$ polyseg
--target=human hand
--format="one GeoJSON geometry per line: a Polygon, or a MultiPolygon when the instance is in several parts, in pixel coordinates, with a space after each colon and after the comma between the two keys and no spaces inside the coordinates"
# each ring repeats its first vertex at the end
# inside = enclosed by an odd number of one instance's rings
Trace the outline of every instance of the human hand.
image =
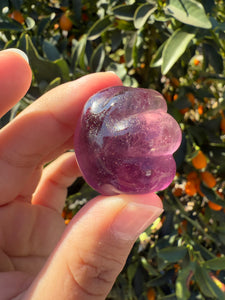
{"type": "MultiPolygon", "coordinates": [[[[84,104],[91,95],[102,89],[110,86],[122,84],[119,78],[113,73],[96,73],[62,85],[48,92],[21,113],[0,131],[0,241],[0,300],[6,300],[10,299],[19,300],[77,299],[81,300],[91,299],[96,300],[105,299],[118,275],[125,263],[127,256],[139,234],[157,218],[162,211],[162,203],[156,194],[134,195],[98,196],[86,204],[71,221],[66,229],[61,214],[64,204],[68,187],[77,177],[81,175],[73,153],[64,151],[73,148],[73,135],[77,120],[84,104]],[[53,160],[53,162],[43,169],[43,165],[53,160]]],[[[0,110],[1,116],[22,98],[28,89],[31,81],[31,71],[25,59],[15,52],[3,50],[0,54],[0,110]]]]}

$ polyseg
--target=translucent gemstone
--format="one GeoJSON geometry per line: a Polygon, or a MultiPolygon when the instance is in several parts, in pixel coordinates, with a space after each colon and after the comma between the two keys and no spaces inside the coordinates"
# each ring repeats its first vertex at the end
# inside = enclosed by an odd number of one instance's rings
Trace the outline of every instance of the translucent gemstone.
{"type": "Polygon", "coordinates": [[[77,125],[75,133],[74,144],[76,158],[84,178],[91,187],[100,193],[106,195],[112,195],[121,193],[134,194],[138,194],[152,192],[165,189],[172,181],[175,175],[176,169],[176,165],[172,154],[177,150],[181,142],[181,131],[179,125],[172,116],[167,113],[167,107],[166,102],[161,94],[156,91],[149,89],[135,88],[120,86],[116,86],[101,91],[94,95],[89,99],[84,107],[81,117],[77,125]]]}

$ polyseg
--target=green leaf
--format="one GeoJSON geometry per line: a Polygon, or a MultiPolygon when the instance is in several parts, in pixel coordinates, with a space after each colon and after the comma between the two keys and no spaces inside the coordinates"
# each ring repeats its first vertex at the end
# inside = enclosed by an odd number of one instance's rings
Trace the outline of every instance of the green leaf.
{"type": "Polygon", "coordinates": [[[65,82],[70,80],[69,72],[69,68],[67,63],[64,59],[60,58],[60,59],[54,61],[54,66],[55,64],[58,68],[58,73],[60,78],[61,76],[61,79],[65,82]]]}
{"type": "Polygon", "coordinates": [[[105,52],[104,45],[102,43],[98,45],[98,46],[94,51],[91,57],[90,66],[92,72],[99,72],[102,68],[105,58],[105,52]]]}
{"type": "Polygon", "coordinates": [[[79,22],[81,18],[82,10],[82,1],[80,0],[72,0],[72,5],[75,18],[76,21],[79,22]]]}
{"type": "Polygon", "coordinates": [[[82,35],[84,36],[80,39],[78,49],[78,53],[77,51],[79,66],[83,69],[85,69],[85,53],[87,42],[87,37],[86,35],[82,35]]]}
{"type": "Polygon", "coordinates": [[[205,268],[216,271],[219,270],[225,270],[225,257],[217,257],[212,259],[211,259],[205,262],[204,265],[205,268]]]}
{"type": "Polygon", "coordinates": [[[162,285],[167,285],[171,280],[171,278],[172,274],[170,270],[163,272],[158,276],[150,280],[148,284],[150,288],[150,286],[151,286],[155,288],[155,287],[164,286],[162,285]]]}
{"type": "Polygon", "coordinates": [[[17,10],[20,10],[23,3],[23,0],[12,0],[10,1],[13,8],[17,10]]]}
{"type": "Polygon", "coordinates": [[[184,247],[169,247],[162,249],[158,251],[158,256],[162,259],[167,262],[172,263],[176,262],[184,258],[187,253],[187,249],[184,247]]]}
{"type": "Polygon", "coordinates": [[[117,19],[115,23],[116,28],[121,30],[128,31],[133,31],[135,30],[134,23],[130,21],[117,19]]]}
{"type": "Polygon", "coordinates": [[[1,0],[0,3],[0,10],[1,12],[3,8],[8,7],[9,7],[9,1],[7,0],[1,0]]]}
{"type": "Polygon", "coordinates": [[[221,198],[213,189],[206,187],[201,181],[200,188],[201,191],[208,199],[209,200],[217,204],[223,206],[221,207],[225,207],[225,201],[221,199],[221,198]]]}
{"type": "Polygon", "coordinates": [[[176,294],[177,300],[189,299],[190,295],[189,286],[189,282],[192,276],[194,275],[195,271],[196,263],[194,262],[192,262],[184,268],[180,270],[179,269],[178,276],[176,282],[176,294]]]}
{"type": "Polygon", "coordinates": [[[195,33],[190,30],[189,28],[184,27],[176,30],[170,37],[167,41],[163,50],[162,57],[163,60],[162,65],[162,73],[165,75],[171,68],[185,51],[187,49],[188,45],[193,38],[195,37],[195,33]]]}
{"type": "Polygon", "coordinates": [[[131,87],[135,87],[135,88],[139,87],[139,84],[137,80],[131,76],[127,75],[123,78],[122,77],[123,85],[131,87]]]}
{"type": "Polygon", "coordinates": [[[124,78],[127,74],[126,68],[125,68],[124,64],[121,64],[112,62],[112,63],[109,64],[107,68],[108,71],[112,71],[116,73],[120,78],[124,78]]]}
{"type": "Polygon", "coordinates": [[[11,48],[20,48],[18,47],[17,46],[18,41],[16,40],[9,40],[5,45],[4,44],[2,48],[6,48],[4,49],[11,48]]]}
{"type": "Polygon", "coordinates": [[[41,16],[43,17],[39,20],[38,21],[36,24],[37,28],[37,36],[41,35],[43,33],[47,26],[51,21],[51,16],[41,16]]]}
{"type": "Polygon", "coordinates": [[[126,64],[129,68],[130,67],[133,65],[133,57],[136,45],[137,36],[137,32],[134,32],[129,35],[128,34],[126,38],[125,51],[125,58],[126,64]]]}
{"type": "Polygon", "coordinates": [[[211,23],[208,18],[205,12],[204,8],[201,3],[194,0],[170,0],[168,5],[166,6],[165,11],[168,14],[172,16],[178,20],[183,23],[202,28],[204,28],[208,29],[212,27],[211,23]]]}
{"type": "Polygon", "coordinates": [[[155,5],[151,4],[141,4],[136,10],[134,16],[134,24],[135,28],[140,29],[145,24],[149,17],[157,8],[155,5]]]}
{"type": "Polygon", "coordinates": [[[145,45],[143,30],[139,30],[137,31],[136,32],[136,36],[135,43],[133,47],[132,55],[133,61],[133,67],[136,68],[140,62],[140,61],[143,56],[145,51],[144,48],[144,43],[145,45]]]}
{"type": "Polygon", "coordinates": [[[138,262],[134,262],[136,263],[129,264],[127,268],[127,275],[129,284],[131,284],[136,272],[137,272],[138,264],[138,262]]]}
{"type": "Polygon", "coordinates": [[[42,45],[43,49],[44,52],[46,56],[49,60],[54,61],[61,58],[60,52],[58,50],[53,44],[45,40],[44,40],[42,45]]]}
{"type": "Polygon", "coordinates": [[[35,20],[33,18],[29,17],[28,17],[25,19],[26,27],[27,25],[26,30],[32,30],[30,29],[34,28],[35,24],[35,20]]]}
{"type": "Polygon", "coordinates": [[[116,6],[113,10],[114,15],[118,18],[124,20],[129,21],[133,20],[134,16],[137,6],[136,4],[128,5],[123,4],[121,5],[116,6]]]}
{"type": "Polygon", "coordinates": [[[111,43],[111,49],[113,52],[117,50],[119,47],[122,41],[122,34],[120,30],[116,29],[112,31],[111,32],[111,39],[110,37],[111,43]]]}
{"type": "Polygon", "coordinates": [[[24,31],[17,40],[16,48],[18,48],[25,52],[26,52],[26,47],[27,43],[26,38],[26,32],[24,31]]]}
{"type": "Polygon", "coordinates": [[[86,70],[86,54],[85,54],[87,43],[87,36],[85,33],[80,39],[79,41],[76,41],[76,45],[75,46],[72,53],[72,68],[75,72],[78,65],[82,70],[86,70]]]}
{"type": "Polygon", "coordinates": [[[148,273],[149,275],[154,276],[158,276],[159,274],[158,270],[152,266],[149,262],[145,257],[141,257],[140,260],[141,258],[141,263],[143,267],[148,273]]]}
{"type": "Polygon", "coordinates": [[[155,68],[153,67],[158,67],[162,65],[162,60],[163,62],[162,57],[163,49],[164,49],[166,42],[164,42],[157,50],[153,56],[150,64],[150,67],[155,68]]]}
{"type": "Polygon", "coordinates": [[[61,78],[59,77],[57,77],[53,80],[52,80],[46,88],[45,91],[46,92],[50,90],[55,87],[56,87],[61,84],[61,78]]]}
{"type": "Polygon", "coordinates": [[[61,77],[64,82],[69,80],[70,79],[69,74],[69,69],[67,63],[62,59],[57,60],[53,62],[43,59],[38,53],[32,41],[28,35],[25,35],[26,45],[26,52],[29,58],[29,61],[32,69],[35,76],[38,81],[45,81],[49,82],[56,78],[57,77],[61,77]]]}
{"type": "Polygon", "coordinates": [[[98,38],[103,32],[107,30],[110,25],[111,27],[111,23],[112,24],[110,16],[107,16],[102,19],[100,19],[96,22],[94,24],[90,29],[88,32],[88,39],[90,40],[94,40],[98,38]]]}
{"type": "Polygon", "coordinates": [[[13,21],[8,22],[2,21],[4,22],[0,22],[0,30],[5,31],[12,31],[10,30],[15,31],[22,32],[23,30],[23,26],[19,23],[15,21],[11,20],[13,21]]]}
{"type": "Polygon", "coordinates": [[[199,266],[197,263],[196,268],[195,276],[196,280],[196,281],[203,295],[210,298],[223,300],[225,299],[225,295],[222,291],[216,284],[212,279],[208,273],[207,269],[204,269],[206,268],[199,266]]]}
{"type": "Polygon", "coordinates": [[[221,55],[218,52],[214,45],[208,44],[209,43],[204,43],[203,45],[204,57],[206,61],[206,65],[208,62],[214,69],[217,74],[218,74],[222,73],[224,69],[223,64],[223,59],[221,55]]]}

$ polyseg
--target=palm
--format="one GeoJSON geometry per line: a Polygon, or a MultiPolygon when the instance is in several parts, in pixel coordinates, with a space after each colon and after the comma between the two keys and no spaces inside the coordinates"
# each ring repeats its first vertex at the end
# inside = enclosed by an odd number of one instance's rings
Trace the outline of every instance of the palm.
{"type": "Polygon", "coordinates": [[[7,283],[1,286],[1,295],[2,299],[8,299],[8,289],[11,289],[10,295],[18,295],[24,288],[29,286],[35,276],[43,266],[47,258],[52,251],[59,239],[64,229],[64,223],[60,214],[52,209],[45,207],[31,204],[26,202],[16,201],[13,202],[0,208],[0,227],[2,231],[0,238],[0,264],[2,272],[9,272],[1,274],[7,274],[7,283]],[[18,285],[14,283],[15,279],[21,283],[18,285]]]}
{"type": "Polygon", "coordinates": [[[62,218],[58,212],[49,208],[20,201],[15,201],[0,208],[0,227],[4,233],[0,237],[1,253],[5,255],[0,261],[1,271],[20,271],[35,275],[40,270],[46,259],[55,246],[61,235],[65,226],[62,218]]]}

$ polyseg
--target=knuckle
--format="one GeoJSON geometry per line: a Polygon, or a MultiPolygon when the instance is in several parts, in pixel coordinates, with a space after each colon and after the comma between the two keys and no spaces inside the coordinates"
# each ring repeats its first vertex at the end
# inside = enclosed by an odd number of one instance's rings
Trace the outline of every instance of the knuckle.
{"type": "Polygon", "coordinates": [[[69,269],[70,267],[70,272],[77,287],[78,286],[82,293],[86,294],[90,297],[99,297],[96,299],[104,299],[109,292],[117,276],[122,269],[123,263],[119,260],[114,259],[114,258],[97,253],[91,253],[91,256],[89,252],[86,256],[83,254],[79,256],[79,262],[74,269],[68,264],[69,269]]]}

